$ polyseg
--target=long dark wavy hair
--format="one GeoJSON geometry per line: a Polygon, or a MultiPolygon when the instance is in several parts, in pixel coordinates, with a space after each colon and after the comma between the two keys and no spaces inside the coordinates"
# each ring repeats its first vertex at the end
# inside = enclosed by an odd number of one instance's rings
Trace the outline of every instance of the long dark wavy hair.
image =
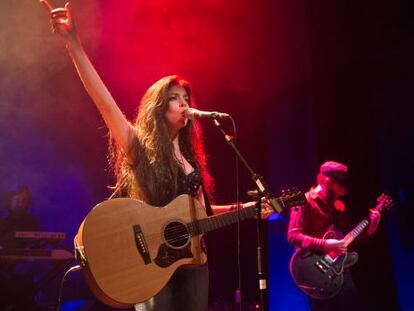
{"type": "MultiPolygon", "coordinates": [[[[114,170],[117,181],[116,188],[120,195],[142,200],[152,205],[159,206],[165,205],[177,196],[178,179],[184,175],[173,151],[173,145],[165,116],[169,106],[168,93],[169,88],[174,85],[181,86],[186,90],[190,100],[190,105],[194,106],[190,85],[187,81],[176,75],[171,75],[163,78],[152,85],[146,92],[141,100],[136,120],[134,125],[136,134],[128,151],[135,159],[133,163],[128,163],[127,155],[111,140],[109,151],[109,159],[114,170]]],[[[186,126],[179,131],[179,144],[182,154],[193,166],[197,166],[201,172],[205,189],[210,199],[213,191],[213,180],[208,171],[206,163],[206,156],[203,145],[201,128],[197,122],[189,120],[186,126]]]]}

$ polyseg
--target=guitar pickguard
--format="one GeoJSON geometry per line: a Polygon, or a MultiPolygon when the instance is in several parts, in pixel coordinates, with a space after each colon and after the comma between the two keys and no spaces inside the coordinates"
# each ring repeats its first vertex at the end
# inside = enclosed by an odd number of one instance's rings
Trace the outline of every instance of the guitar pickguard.
{"type": "Polygon", "coordinates": [[[180,259],[185,258],[192,258],[193,256],[192,252],[191,251],[191,243],[188,243],[184,248],[176,249],[172,248],[165,244],[161,244],[159,248],[157,256],[154,261],[159,266],[163,268],[170,266],[172,264],[180,259]]]}

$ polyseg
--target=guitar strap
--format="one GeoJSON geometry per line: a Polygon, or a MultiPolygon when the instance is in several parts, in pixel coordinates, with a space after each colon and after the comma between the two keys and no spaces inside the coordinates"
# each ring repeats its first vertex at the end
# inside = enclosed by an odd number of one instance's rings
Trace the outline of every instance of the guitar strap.
{"type": "Polygon", "coordinates": [[[201,185],[204,198],[205,204],[206,212],[208,216],[212,216],[213,214],[213,213],[209,199],[208,195],[205,189],[204,184],[201,185]]]}

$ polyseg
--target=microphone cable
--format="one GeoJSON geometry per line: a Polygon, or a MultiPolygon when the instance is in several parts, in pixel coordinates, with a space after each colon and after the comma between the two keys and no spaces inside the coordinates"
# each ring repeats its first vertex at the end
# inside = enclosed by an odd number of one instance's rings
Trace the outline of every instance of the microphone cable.
{"type": "MultiPolygon", "coordinates": [[[[237,213],[237,254],[237,269],[238,287],[235,292],[235,301],[238,306],[239,310],[242,311],[243,301],[243,295],[241,289],[242,283],[241,260],[241,234],[240,211],[240,207],[238,203],[240,202],[240,191],[239,168],[239,160],[237,154],[235,156],[235,171],[236,191],[237,213]]],[[[230,118],[233,127],[234,139],[237,144],[237,129],[236,124],[234,119],[230,114],[230,118]]]]}
{"type": "Polygon", "coordinates": [[[56,311],[60,311],[60,310],[62,303],[63,286],[66,278],[69,273],[82,269],[81,265],[76,265],[71,267],[70,267],[64,274],[60,283],[58,297],[57,306],[56,311]]]}

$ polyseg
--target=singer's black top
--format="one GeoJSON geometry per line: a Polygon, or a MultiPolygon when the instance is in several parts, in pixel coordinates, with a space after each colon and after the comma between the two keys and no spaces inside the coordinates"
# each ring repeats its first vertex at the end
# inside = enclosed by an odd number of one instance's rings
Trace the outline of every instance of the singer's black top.
{"type": "Polygon", "coordinates": [[[188,194],[195,197],[197,194],[199,189],[202,184],[202,179],[200,170],[197,165],[190,163],[194,168],[194,170],[188,174],[186,175],[182,173],[179,179],[178,183],[177,196],[183,194],[188,194]]]}
{"type": "Polygon", "coordinates": [[[201,174],[200,169],[195,163],[189,163],[195,168],[192,172],[186,175],[184,173],[180,174],[178,185],[177,196],[184,194],[188,194],[194,197],[196,197],[198,193],[200,187],[202,187],[207,215],[213,215],[212,209],[206,193],[202,183],[202,178],[201,174]]]}

